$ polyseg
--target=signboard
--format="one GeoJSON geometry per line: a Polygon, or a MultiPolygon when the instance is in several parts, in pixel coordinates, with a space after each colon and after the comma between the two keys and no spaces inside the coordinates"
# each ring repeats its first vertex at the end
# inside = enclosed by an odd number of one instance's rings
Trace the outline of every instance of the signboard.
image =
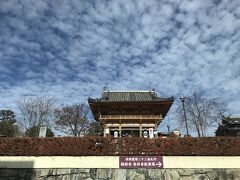
{"type": "Polygon", "coordinates": [[[47,127],[46,126],[42,126],[41,128],[40,126],[39,137],[46,137],[47,129],[47,127]]]}
{"type": "Polygon", "coordinates": [[[163,160],[162,156],[120,156],[119,159],[119,167],[122,168],[127,169],[140,168],[157,169],[162,169],[163,167],[163,160]]]}
{"type": "Polygon", "coordinates": [[[149,128],[149,137],[152,138],[154,137],[154,132],[153,128],[149,128]]]}
{"type": "Polygon", "coordinates": [[[118,136],[118,131],[114,131],[114,137],[117,138],[118,136]]]}

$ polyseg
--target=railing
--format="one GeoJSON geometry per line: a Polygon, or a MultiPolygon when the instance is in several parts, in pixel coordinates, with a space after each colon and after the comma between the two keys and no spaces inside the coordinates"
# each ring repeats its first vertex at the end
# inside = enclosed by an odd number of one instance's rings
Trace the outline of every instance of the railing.
{"type": "Polygon", "coordinates": [[[100,115],[99,119],[162,119],[162,116],[160,115],[100,115]]]}

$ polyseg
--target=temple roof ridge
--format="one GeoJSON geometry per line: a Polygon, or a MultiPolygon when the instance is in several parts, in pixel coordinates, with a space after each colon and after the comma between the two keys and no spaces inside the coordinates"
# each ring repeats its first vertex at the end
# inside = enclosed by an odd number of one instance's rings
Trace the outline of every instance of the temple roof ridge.
{"type": "Polygon", "coordinates": [[[152,90],[105,90],[102,92],[153,92],[153,93],[156,91],[152,90]]]}

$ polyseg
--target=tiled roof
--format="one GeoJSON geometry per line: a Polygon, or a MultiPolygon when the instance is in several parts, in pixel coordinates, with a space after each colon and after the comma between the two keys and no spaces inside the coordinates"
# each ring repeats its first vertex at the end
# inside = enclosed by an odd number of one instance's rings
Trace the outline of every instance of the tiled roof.
{"type": "Polygon", "coordinates": [[[97,100],[104,101],[118,101],[116,102],[123,101],[164,101],[173,100],[173,97],[169,98],[162,98],[158,97],[156,93],[153,91],[105,91],[102,93],[102,97],[99,99],[97,100]]]}
{"type": "Polygon", "coordinates": [[[223,123],[226,124],[240,124],[240,117],[230,117],[223,119],[223,123]]]}

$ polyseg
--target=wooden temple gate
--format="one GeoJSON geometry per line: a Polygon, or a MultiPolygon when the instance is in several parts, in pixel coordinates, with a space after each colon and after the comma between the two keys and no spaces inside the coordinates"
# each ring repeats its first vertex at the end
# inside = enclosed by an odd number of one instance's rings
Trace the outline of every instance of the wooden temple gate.
{"type": "Polygon", "coordinates": [[[101,98],[94,99],[89,97],[88,101],[92,112],[96,121],[99,121],[102,125],[104,129],[104,136],[123,137],[130,136],[139,137],[146,136],[146,132],[148,137],[154,132],[157,134],[157,130],[161,122],[166,115],[172,104],[174,100],[173,96],[169,98],[164,98],[158,97],[155,91],[111,91],[103,91],[101,98]]]}
{"type": "Polygon", "coordinates": [[[114,132],[118,132],[118,137],[131,136],[136,136],[136,130],[137,132],[137,136],[142,137],[143,135],[143,131],[148,131],[149,128],[153,128],[156,132],[157,131],[158,125],[162,120],[163,119],[161,115],[99,115],[99,120],[102,124],[104,128],[104,137],[110,135],[114,136],[114,132]],[[106,132],[109,131],[109,133],[106,132]],[[134,131],[135,133],[132,132],[134,131]]]}

